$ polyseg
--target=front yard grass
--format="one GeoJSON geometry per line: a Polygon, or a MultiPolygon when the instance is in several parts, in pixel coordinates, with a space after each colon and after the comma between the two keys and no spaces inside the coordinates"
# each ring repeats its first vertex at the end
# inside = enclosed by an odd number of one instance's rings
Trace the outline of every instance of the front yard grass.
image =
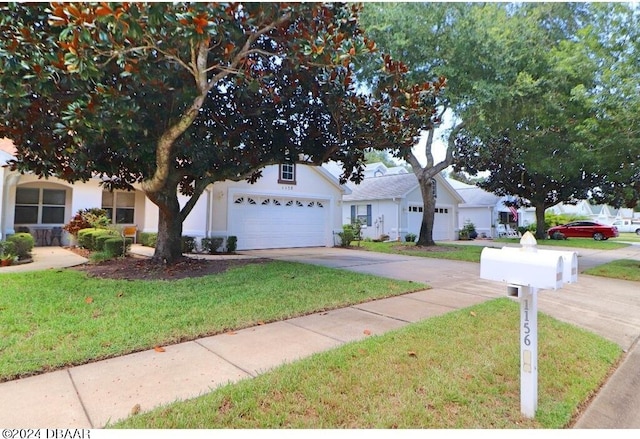
{"type": "MultiPolygon", "coordinates": [[[[604,241],[597,241],[592,238],[569,238],[565,240],[553,240],[549,239],[537,241],[538,246],[564,247],[569,248],[597,249],[602,250],[613,250],[627,247],[630,245],[623,242],[615,242],[611,239],[604,241]]],[[[498,239],[495,239],[494,242],[502,243],[519,244],[520,242],[520,238],[513,239],[502,238],[498,239]]]]}
{"type": "Polygon", "coordinates": [[[154,429],[181,428],[237,429],[270,428],[419,428],[438,429],[461,428],[485,429],[538,428],[567,428],[582,405],[598,388],[616,364],[622,353],[618,346],[593,334],[541,314],[539,318],[539,407],[535,420],[523,418],[520,413],[519,308],[517,302],[503,298],[413,324],[399,330],[340,347],[279,368],[256,378],[223,387],[199,398],[162,407],[148,413],[136,415],[113,427],[154,429]]]}
{"type": "Polygon", "coordinates": [[[640,282],[640,261],[636,260],[623,259],[621,260],[616,260],[590,269],[583,271],[586,274],[599,276],[640,282]]]}
{"type": "Polygon", "coordinates": [[[453,260],[472,262],[480,262],[480,255],[483,247],[474,245],[460,245],[445,243],[440,243],[434,248],[426,248],[416,247],[415,243],[397,242],[383,242],[361,241],[360,243],[352,242],[352,248],[361,248],[365,250],[386,253],[400,254],[412,256],[417,256],[453,260]]]}
{"type": "Polygon", "coordinates": [[[244,265],[218,275],[171,281],[129,281],[92,278],[74,270],[50,270],[37,272],[0,274],[0,381],[124,354],[287,318],[424,289],[425,285],[303,264],[283,262],[244,265]]]}

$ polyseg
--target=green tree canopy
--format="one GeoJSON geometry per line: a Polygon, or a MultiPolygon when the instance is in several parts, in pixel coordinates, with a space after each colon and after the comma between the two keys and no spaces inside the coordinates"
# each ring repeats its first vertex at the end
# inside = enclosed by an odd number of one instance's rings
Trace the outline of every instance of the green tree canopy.
{"type": "Polygon", "coordinates": [[[376,98],[356,93],[353,76],[356,63],[376,50],[376,43],[364,36],[358,22],[360,6],[347,4],[289,3],[52,3],[48,6],[40,4],[9,4],[1,7],[0,26],[3,36],[0,45],[0,135],[14,140],[18,153],[13,168],[43,176],[55,176],[71,182],[99,176],[109,188],[129,188],[139,183],[148,198],[159,207],[158,239],[154,259],[170,263],[180,257],[182,224],[207,185],[225,179],[256,181],[265,165],[286,162],[318,164],[331,159],[344,162],[344,178],[361,179],[365,150],[401,145],[409,148],[419,129],[430,119],[439,82],[408,86],[404,65],[387,57],[382,59],[387,85],[376,98]],[[178,191],[191,197],[181,209],[178,200],[178,191]]]}

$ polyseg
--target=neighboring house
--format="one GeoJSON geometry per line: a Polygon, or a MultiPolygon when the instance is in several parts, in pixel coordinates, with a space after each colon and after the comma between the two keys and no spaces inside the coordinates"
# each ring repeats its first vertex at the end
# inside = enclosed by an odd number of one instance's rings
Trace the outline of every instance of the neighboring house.
{"type": "MultiPolygon", "coordinates": [[[[334,246],[334,235],[341,230],[342,221],[341,198],[350,191],[346,186],[340,185],[338,179],[322,167],[289,164],[266,166],[262,172],[263,176],[254,184],[226,181],[213,184],[206,189],[183,224],[183,235],[199,238],[237,236],[238,250],[249,249],[324,246],[334,246]]],[[[38,245],[50,244],[51,230],[62,226],[81,209],[99,207],[106,209],[114,224],[124,226],[135,225],[140,232],[157,232],[158,209],[139,188],[133,191],[108,191],[103,189],[98,178],[73,184],[55,178],[39,179],[35,175],[12,172],[6,165],[13,152],[12,143],[0,138],[0,192],[0,239],[26,227],[35,237],[38,245]]],[[[180,196],[180,201],[183,206],[188,198],[180,196]]],[[[64,233],[62,243],[68,243],[68,236],[64,233]]]]}
{"type": "Polygon", "coordinates": [[[450,184],[458,193],[463,198],[464,202],[459,205],[458,228],[462,229],[467,222],[473,223],[479,236],[483,236],[496,238],[500,225],[510,226],[514,230],[521,226],[527,226],[535,221],[535,210],[532,208],[518,208],[515,213],[510,208],[505,205],[505,201],[510,201],[513,197],[499,196],[473,185],[468,184],[452,179],[446,178],[450,184]]]}
{"type": "MultiPolygon", "coordinates": [[[[406,233],[413,233],[419,236],[423,213],[423,202],[418,181],[413,173],[403,173],[392,175],[383,174],[382,176],[365,178],[359,185],[349,184],[353,193],[343,196],[343,223],[348,224],[359,219],[363,225],[363,237],[377,239],[384,235],[388,235],[390,240],[404,240],[406,233]]],[[[436,204],[434,221],[433,240],[457,240],[457,226],[458,206],[463,200],[442,176],[436,175],[435,180],[436,204]]],[[[374,169],[384,172],[386,167],[380,163],[374,169]]]]}
{"type": "Polygon", "coordinates": [[[547,212],[552,212],[556,214],[561,214],[572,215],[586,218],[600,223],[609,225],[618,219],[629,218],[633,218],[634,214],[633,209],[627,208],[622,208],[618,209],[608,205],[598,205],[592,204],[587,200],[581,200],[574,204],[570,204],[560,203],[552,207],[547,209],[547,212]]]}

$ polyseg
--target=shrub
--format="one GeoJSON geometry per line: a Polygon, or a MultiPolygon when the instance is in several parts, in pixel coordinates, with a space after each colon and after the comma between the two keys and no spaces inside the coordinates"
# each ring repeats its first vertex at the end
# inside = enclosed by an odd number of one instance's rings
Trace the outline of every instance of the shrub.
{"type": "Polygon", "coordinates": [[[214,254],[218,252],[218,250],[222,245],[225,239],[221,237],[213,237],[211,238],[201,238],[201,245],[203,250],[210,254],[214,254]]]}
{"type": "Polygon", "coordinates": [[[113,237],[104,241],[104,252],[111,257],[115,257],[126,256],[127,252],[128,252],[133,241],[131,238],[124,239],[120,237],[113,237]]]}
{"type": "Polygon", "coordinates": [[[227,252],[232,253],[236,251],[237,247],[237,237],[235,236],[229,236],[227,239],[227,252]]]}
{"type": "Polygon", "coordinates": [[[0,241],[0,258],[7,256],[15,255],[16,254],[15,245],[12,241],[0,241]]]}
{"type": "Polygon", "coordinates": [[[30,257],[30,253],[34,247],[35,243],[33,236],[29,233],[17,233],[7,237],[7,241],[14,243],[14,249],[15,255],[17,255],[19,259],[26,259],[30,257]]]}
{"type": "Polygon", "coordinates": [[[343,231],[338,233],[338,235],[340,238],[340,247],[348,247],[355,238],[355,233],[354,228],[352,224],[343,224],[343,231]]]}
{"type": "Polygon", "coordinates": [[[139,237],[139,241],[141,245],[155,248],[156,243],[157,239],[157,233],[147,232],[140,232],[139,237]]]}
{"type": "Polygon", "coordinates": [[[462,230],[460,232],[460,239],[475,239],[478,235],[474,225],[471,221],[467,220],[464,225],[462,230]],[[465,238],[462,237],[464,236],[465,238]]]}
{"type": "Polygon", "coordinates": [[[381,234],[379,237],[380,242],[390,241],[390,236],[387,234],[381,234]]]}
{"type": "Polygon", "coordinates": [[[408,242],[415,242],[417,235],[413,233],[407,233],[405,236],[405,241],[408,242]]]}
{"type": "Polygon", "coordinates": [[[105,210],[98,208],[91,208],[79,210],[69,222],[63,226],[63,229],[72,235],[78,238],[78,232],[81,230],[91,228],[106,228],[110,223],[105,210]]]}
{"type": "Polygon", "coordinates": [[[182,236],[182,253],[192,253],[196,250],[196,245],[195,238],[190,236],[182,236]]]}
{"type": "Polygon", "coordinates": [[[111,239],[115,236],[111,234],[97,234],[99,235],[94,235],[95,247],[93,250],[97,252],[103,252],[104,250],[104,243],[107,239],[111,239]]]}
{"type": "Polygon", "coordinates": [[[91,228],[79,230],[78,233],[78,245],[88,250],[93,251],[98,250],[96,241],[97,237],[102,236],[107,236],[116,237],[118,236],[117,232],[107,229],[91,228]]]}

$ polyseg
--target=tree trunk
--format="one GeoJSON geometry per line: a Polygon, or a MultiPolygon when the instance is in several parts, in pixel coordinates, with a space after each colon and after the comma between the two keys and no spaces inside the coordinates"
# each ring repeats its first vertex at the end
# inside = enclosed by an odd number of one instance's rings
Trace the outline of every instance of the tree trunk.
{"type": "Polygon", "coordinates": [[[420,230],[420,234],[418,239],[416,245],[421,246],[434,246],[435,244],[433,237],[433,231],[435,212],[435,198],[433,195],[433,179],[422,176],[424,177],[419,178],[419,183],[423,200],[423,211],[422,222],[420,230]]]}
{"type": "Polygon", "coordinates": [[[545,212],[546,206],[544,202],[534,202],[534,204],[536,215],[536,231],[535,236],[537,240],[546,240],[545,212]]]}
{"type": "Polygon", "coordinates": [[[158,232],[155,250],[153,260],[159,263],[171,264],[182,258],[182,238],[183,216],[180,209],[177,194],[177,188],[165,188],[159,193],[147,193],[147,196],[158,206],[159,210],[158,232]]]}

